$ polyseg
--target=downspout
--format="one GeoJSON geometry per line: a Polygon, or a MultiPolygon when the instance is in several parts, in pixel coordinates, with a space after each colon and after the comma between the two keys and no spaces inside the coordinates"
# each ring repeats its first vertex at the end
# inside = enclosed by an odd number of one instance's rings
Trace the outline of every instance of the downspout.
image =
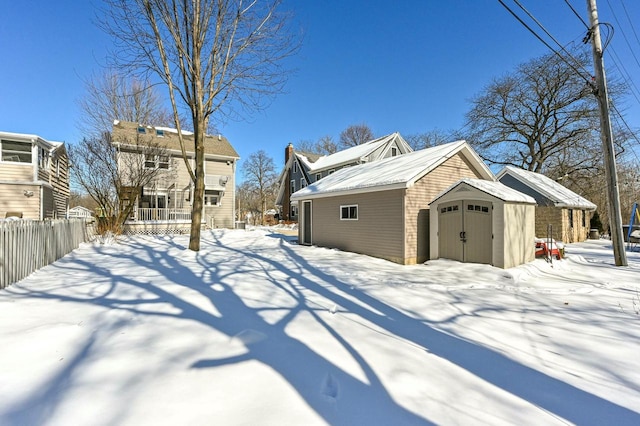
{"type": "MultiPolygon", "coordinates": [[[[232,191],[232,206],[233,204],[232,211],[232,219],[231,228],[233,229],[235,228],[236,214],[236,186],[237,188],[236,181],[236,159],[234,159],[232,163],[232,171],[234,179],[233,182],[234,187],[232,191]]],[[[237,219],[240,220],[240,218],[237,219]]]]}

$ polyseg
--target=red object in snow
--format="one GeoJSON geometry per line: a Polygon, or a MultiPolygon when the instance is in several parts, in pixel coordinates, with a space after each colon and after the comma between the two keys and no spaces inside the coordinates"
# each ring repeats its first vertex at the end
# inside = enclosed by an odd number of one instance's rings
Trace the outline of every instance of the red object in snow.
{"type": "Polygon", "coordinates": [[[536,246],[535,257],[554,257],[558,260],[562,259],[561,253],[556,244],[553,240],[550,245],[547,241],[536,241],[536,246]],[[551,246],[551,250],[549,250],[549,245],[551,246]]]}

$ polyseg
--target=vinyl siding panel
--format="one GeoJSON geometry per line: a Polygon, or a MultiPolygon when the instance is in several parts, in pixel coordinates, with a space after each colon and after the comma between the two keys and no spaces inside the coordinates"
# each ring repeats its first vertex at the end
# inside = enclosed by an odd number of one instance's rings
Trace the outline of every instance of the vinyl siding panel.
{"type": "Polygon", "coordinates": [[[38,220],[40,219],[40,185],[0,184],[0,217],[4,218],[7,212],[11,211],[22,212],[24,218],[38,220]],[[28,197],[24,195],[24,191],[29,191],[33,192],[33,196],[28,197]]]}
{"type": "Polygon", "coordinates": [[[0,162],[0,181],[12,181],[29,182],[33,181],[34,171],[32,164],[18,164],[14,163],[0,162]]]}
{"type": "Polygon", "coordinates": [[[236,186],[234,178],[235,176],[233,162],[228,165],[226,161],[205,160],[205,174],[212,175],[228,176],[229,179],[225,187],[227,189],[221,193],[220,205],[216,206],[205,206],[204,214],[208,225],[217,228],[221,227],[228,228],[233,228],[235,219],[234,216],[234,191],[236,186]]]}
{"type": "Polygon", "coordinates": [[[406,251],[405,258],[407,263],[421,263],[429,259],[429,204],[436,196],[462,178],[481,178],[481,174],[474,170],[467,160],[459,153],[458,153],[419,180],[411,187],[407,189],[405,216],[406,225],[405,238],[406,251]]]}
{"type": "MultiPolygon", "coordinates": [[[[501,250],[503,254],[503,259],[502,264],[496,264],[495,266],[505,268],[509,268],[535,260],[535,225],[535,205],[511,204],[504,204],[504,223],[502,239],[504,244],[501,250]]],[[[496,234],[500,228],[494,228],[496,234]]]]}
{"type": "Polygon", "coordinates": [[[312,201],[312,219],[313,227],[312,244],[325,247],[331,247],[381,258],[404,264],[403,241],[403,201],[404,190],[395,190],[371,193],[316,199],[312,201]],[[358,205],[358,220],[340,220],[340,205],[358,205]]]}

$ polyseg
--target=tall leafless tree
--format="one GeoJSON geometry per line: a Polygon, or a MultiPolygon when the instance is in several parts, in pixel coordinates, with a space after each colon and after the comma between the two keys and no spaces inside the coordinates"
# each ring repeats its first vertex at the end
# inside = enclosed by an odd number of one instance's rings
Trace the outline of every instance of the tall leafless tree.
{"type": "Polygon", "coordinates": [[[244,161],[242,168],[245,182],[257,195],[260,202],[261,225],[265,223],[265,214],[268,205],[274,205],[277,181],[277,176],[273,159],[263,150],[260,150],[252,154],[244,161]]]}
{"type": "Polygon", "coordinates": [[[147,184],[160,172],[156,169],[144,167],[143,159],[145,154],[157,156],[166,154],[166,150],[156,144],[144,142],[138,138],[134,141],[126,141],[129,146],[139,150],[138,158],[123,155],[119,148],[112,145],[111,132],[114,120],[120,119],[141,123],[152,123],[158,125],[168,125],[173,118],[164,106],[160,97],[148,82],[123,77],[110,69],[101,74],[93,76],[85,82],[85,92],[78,102],[80,109],[78,127],[84,136],[83,140],[69,149],[70,158],[72,162],[71,177],[74,184],[82,189],[99,206],[102,216],[99,222],[101,231],[119,233],[133,206],[131,197],[137,195],[137,190],[131,190],[133,186],[147,184]]]}
{"type": "Polygon", "coordinates": [[[84,94],[78,101],[80,111],[78,125],[79,129],[85,137],[94,138],[100,138],[106,132],[111,131],[114,120],[121,120],[159,126],[169,126],[173,124],[173,118],[170,112],[163,104],[163,100],[147,80],[141,80],[123,76],[112,70],[106,70],[101,74],[95,75],[85,81],[84,94]]]}
{"type": "MultiPolygon", "coordinates": [[[[570,174],[581,169],[594,169],[601,160],[599,136],[596,132],[599,126],[597,103],[588,80],[575,70],[587,70],[591,68],[588,52],[572,49],[572,66],[553,53],[529,61],[518,66],[515,71],[491,82],[482,93],[472,100],[472,108],[467,114],[467,137],[484,159],[492,164],[512,165],[536,172],[555,174],[570,174]]],[[[614,84],[611,91],[613,98],[622,88],[614,84]]],[[[616,141],[620,151],[626,142],[624,137],[616,141]]]]}
{"type": "Polygon", "coordinates": [[[339,140],[339,146],[341,149],[345,149],[359,145],[374,139],[373,133],[370,127],[365,123],[359,124],[351,125],[341,132],[339,140]]]}
{"type": "Polygon", "coordinates": [[[189,248],[197,252],[200,247],[200,235],[204,190],[204,136],[211,123],[218,124],[226,118],[238,118],[251,111],[265,107],[266,101],[283,89],[287,74],[282,60],[294,53],[298,46],[295,36],[288,28],[289,15],[280,12],[280,0],[105,0],[107,7],[105,18],[101,23],[102,28],[115,38],[117,45],[114,63],[129,70],[155,76],[166,84],[185,163],[195,187],[189,248]],[[192,125],[195,157],[194,167],[188,162],[182,131],[184,126],[179,113],[182,107],[186,110],[192,125]]]}

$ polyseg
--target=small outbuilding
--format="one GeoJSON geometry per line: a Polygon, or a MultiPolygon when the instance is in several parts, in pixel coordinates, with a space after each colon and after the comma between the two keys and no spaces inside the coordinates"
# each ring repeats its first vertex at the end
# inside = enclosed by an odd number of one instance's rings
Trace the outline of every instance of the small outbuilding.
{"type": "Polygon", "coordinates": [[[499,182],[476,179],[462,179],[436,197],[430,204],[430,259],[446,258],[464,262],[489,264],[502,268],[510,268],[535,260],[535,198],[517,191],[499,182]]]}
{"type": "Polygon", "coordinates": [[[496,178],[474,150],[464,141],[457,141],[393,157],[341,169],[292,194],[291,200],[300,206],[299,242],[304,245],[315,245],[335,248],[381,258],[402,264],[423,263],[429,259],[429,205],[433,197],[463,178],[485,179],[494,182],[496,178]]]}
{"type": "Polygon", "coordinates": [[[548,232],[551,224],[551,238],[568,243],[585,241],[589,236],[591,218],[597,206],[583,197],[544,175],[511,166],[507,166],[498,173],[497,177],[500,182],[516,190],[531,196],[535,199],[537,204],[536,213],[536,236],[543,238],[549,237],[548,232]]]}

